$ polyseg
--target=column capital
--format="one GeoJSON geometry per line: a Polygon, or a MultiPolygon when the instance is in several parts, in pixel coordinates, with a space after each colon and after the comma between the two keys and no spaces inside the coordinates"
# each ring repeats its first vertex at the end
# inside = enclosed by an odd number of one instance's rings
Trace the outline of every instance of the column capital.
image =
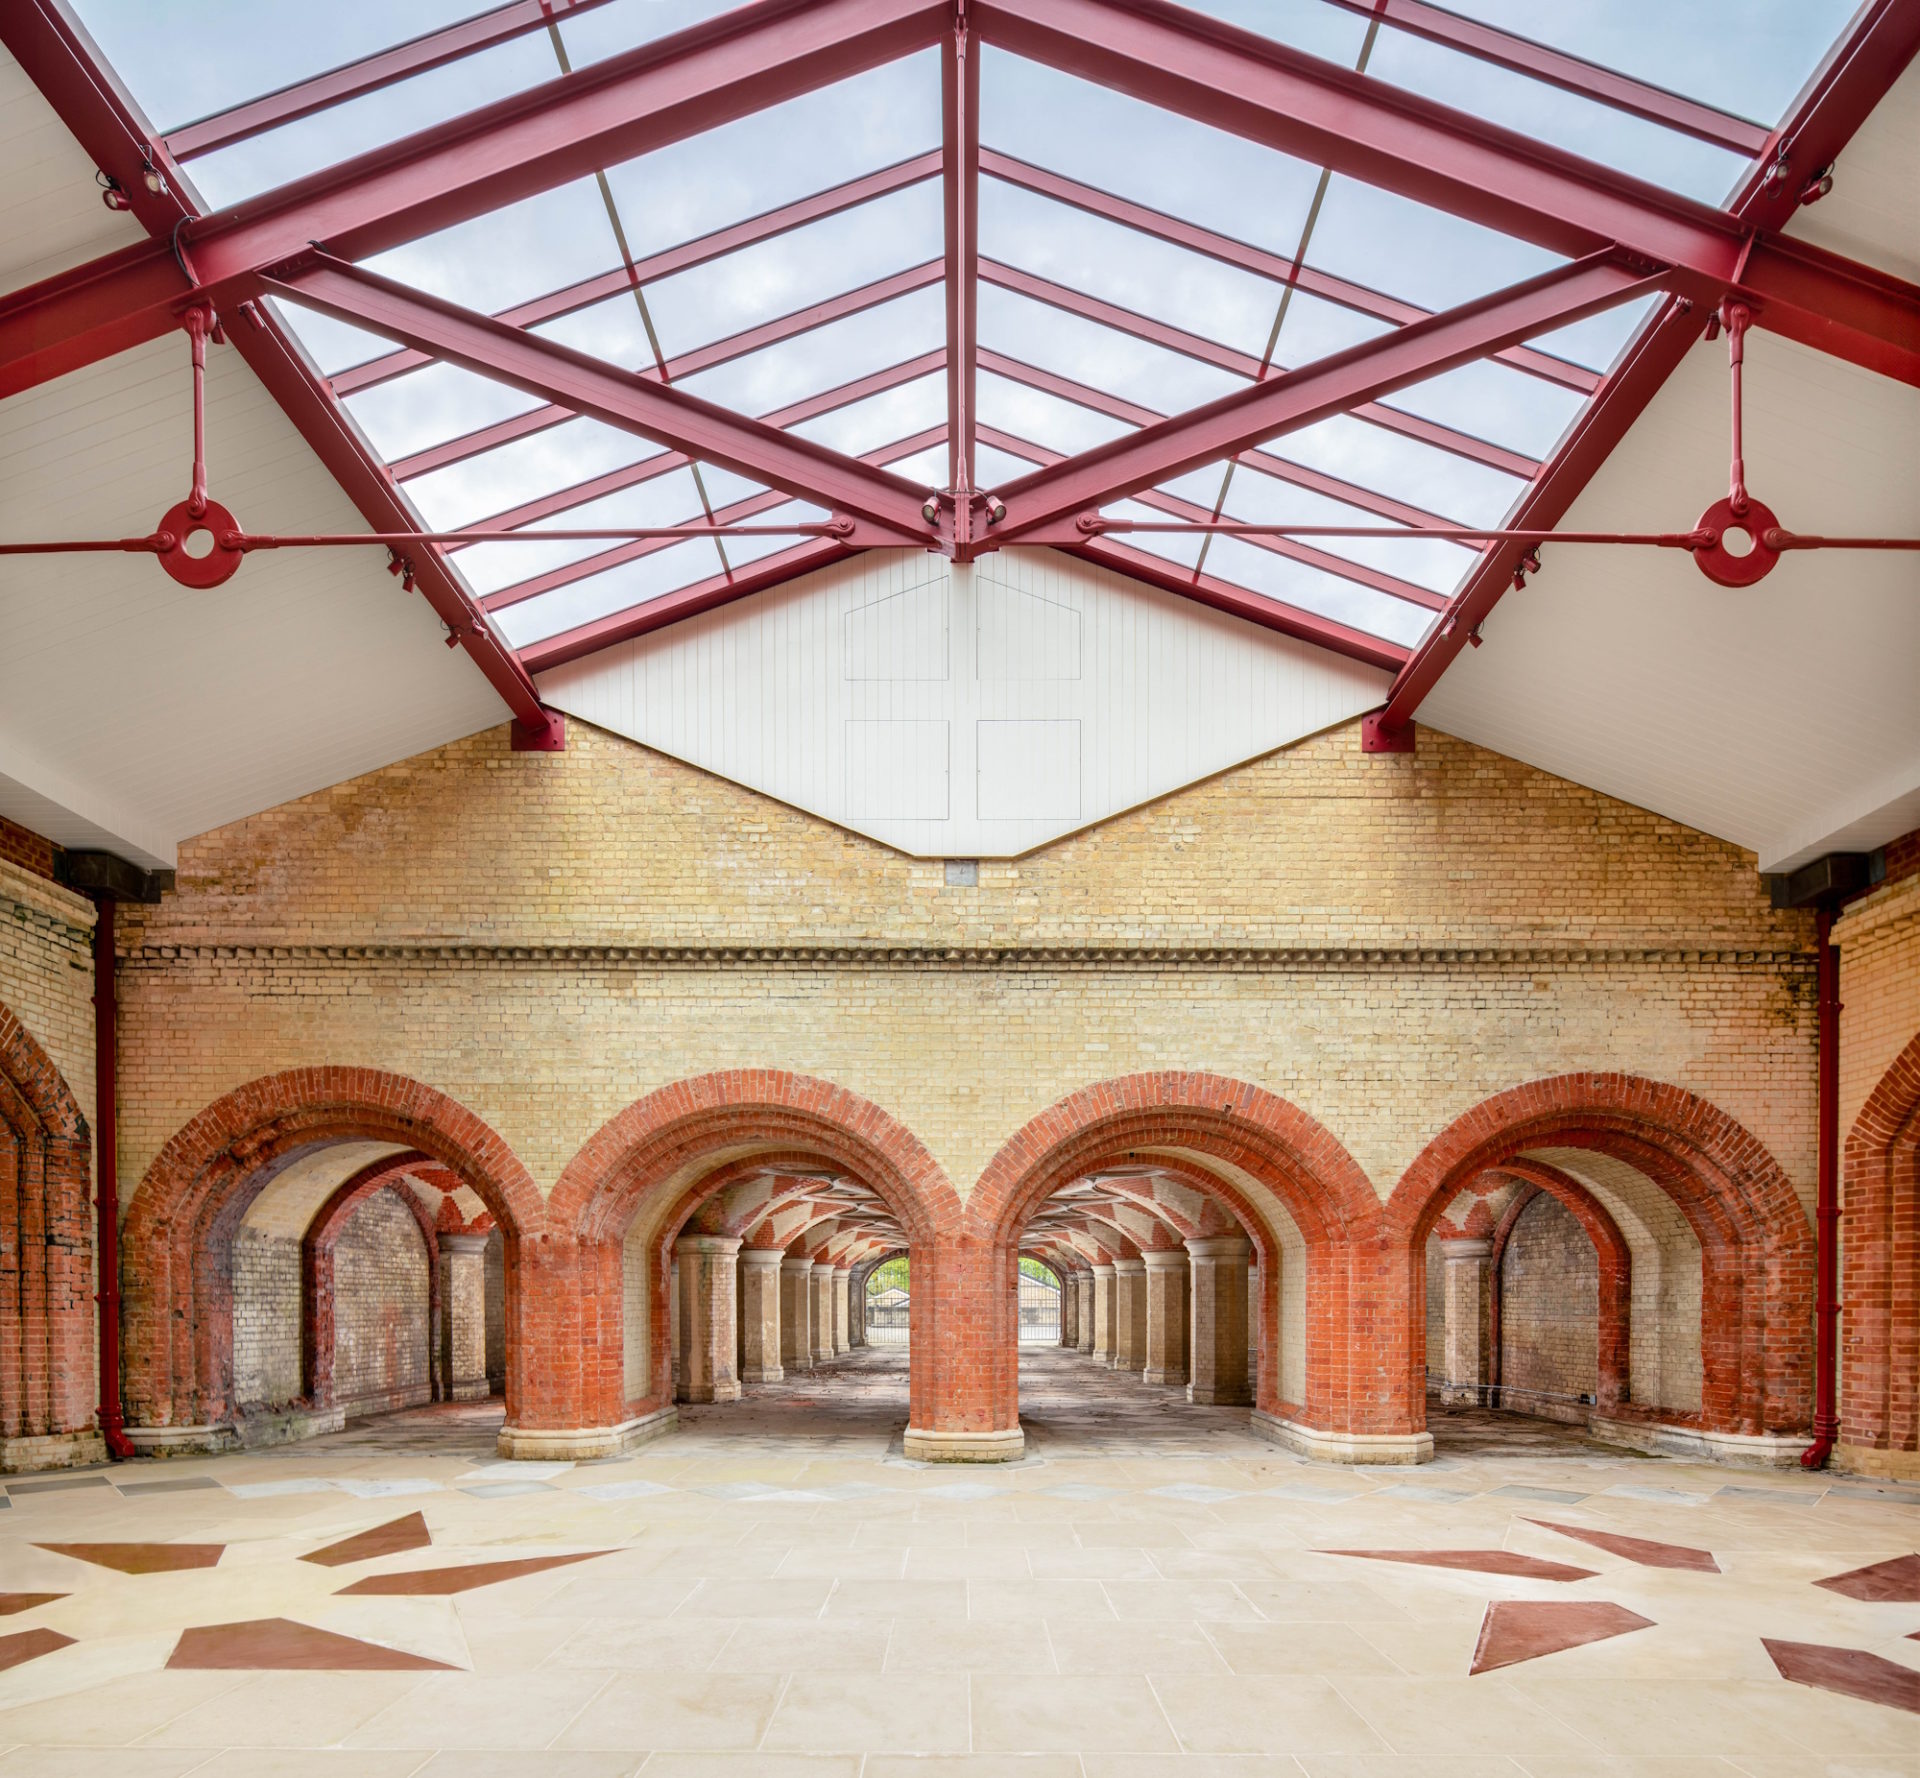
{"type": "Polygon", "coordinates": [[[1110,1278],[1114,1275],[1115,1269],[1114,1265],[1107,1263],[1094,1263],[1089,1269],[1097,1277],[1103,1275],[1110,1278]]]}
{"type": "Polygon", "coordinates": [[[442,1253],[469,1255],[484,1253],[489,1237],[488,1233],[442,1233],[437,1235],[437,1245],[442,1253]]]}
{"type": "Polygon", "coordinates": [[[1450,1263],[1484,1260],[1490,1257],[1493,1244],[1491,1238],[1479,1237],[1443,1238],[1439,1243],[1444,1258],[1450,1263]]]}
{"type": "Polygon", "coordinates": [[[782,1249],[743,1249],[739,1256],[742,1262],[749,1267],[768,1270],[776,1270],[780,1268],[787,1257],[782,1249]]]}
{"type": "Polygon", "coordinates": [[[1217,1236],[1189,1238],[1184,1244],[1188,1255],[1195,1259],[1249,1262],[1252,1256],[1252,1243],[1244,1235],[1230,1234],[1217,1236]]]}
{"type": "Polygon", "coordinates": [[[696,1233],[683,1235],[675,1239],[674,1248],[676,1254],[707,1254],[731,1256],[739,1250],[741,1243],[739,1237],[696,1233]]]}
{"type": "Polygon", "coordinates": [[[1116,1272],[1135,1275],[1143,1274],[1146,1268],[1145,1261],[1139,1258],[1121,1258],[1116,1260],[1114,1268],[1116,1272]]]}
{"type": "Polygon", "coordinates": [[[790,1275],[805,1276],[813,1271],[816,1263],[810,1258],[788,1255],[782,1255],[782,1271],[790,1275]]]}
{"type": "Polygon", "coordinates": [[[1145,1252],[1142,1256],[1142,1263],[1147,1271],[1168,1270],[1188,1264],[1188,1255],[1184,1248],[1168,1250],[1156,1250],[1145,1252]]]}

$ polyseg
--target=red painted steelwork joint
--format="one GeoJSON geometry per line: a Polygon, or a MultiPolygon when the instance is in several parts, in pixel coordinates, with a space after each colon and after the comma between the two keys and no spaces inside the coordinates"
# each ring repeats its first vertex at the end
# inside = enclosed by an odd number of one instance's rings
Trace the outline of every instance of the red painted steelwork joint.
{"type": "Polygon", "coordinates": [[[1839,1432],[1836,1391],[1839,1302],[1838,1285],[1839,1192],[1838,1187],[1838,1095],[1840,999],[1838,989],[1838,954],[1831,941],[1832,910],[1822,906],[1816,913],[1817,955],[1817,1042],[1816,1326],[1813,1442],[1801,1455],[1802,1468],[1819,1469],[1828,1462],[1839,1432]]]}
{"type": "Polygon", "coordinates": [[[120,1356],[121,1305],[118,1242],[117,1139],[116,1117],[117,1003],[114,896],[102,894],[96,898],[97,916],[94,937],[95,1092],[96,1179],[100,1397],[99,1426],[110,1455],[118,1461],[136,1454],[124,1430],[120,1356]]]}

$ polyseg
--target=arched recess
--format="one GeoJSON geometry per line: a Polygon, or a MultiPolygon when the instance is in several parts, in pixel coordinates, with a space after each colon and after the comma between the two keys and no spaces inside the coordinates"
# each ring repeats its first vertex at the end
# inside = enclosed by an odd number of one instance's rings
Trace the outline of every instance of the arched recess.
{"type": "MultiPolygon", "coordinates": [[[[1260,1279],[1279,1280],[1284,1247],[1295,1247],[1295,1268],[1304,1272],[1304,1347],[1299,1400],[1283,1399],[1278,1386],[1279,1303],[1270,1282],[1260,1290],[1257,1407],[1275,1420],[1347,1441],[1341,1454],[1365,1459],[1367,1440],[1396,1438],[1404,1428],[1383,1416],[1374,1363],[1352,1340],[1373,1288],[1369,1272],[1381,1205],[1360,1167],[1331,1133],[1303,1110],[1249,1083],[1204,1073],[1163,1072],[1122,1077],[1079,1090],[1039,1114],[1003,1146],[982,1175],[966,1206],[981,1249],[993,1256],[1017,1249],[1029,1218],[1060,1188],[1103,1171],[1147,1164],[1223,1207],[1252,1243],[1260,1279]]],[[[1017,1344],[1004,1290],[985,1299],[995,1312],[981,1332],[996,1426],[1018,1424],[1017,1344]]],[[[993,1273],[1004,1276],[1004,1256],[993,1273]]]]}
{"type": "Polygon", "coordinates": [[[132,1428],[218,1429],[234,1412],[233,1242],[250,1206],[280,1175],[329,1149],[350,1145],[387,1145],[390,1152],[414,1151],[442,1164],[473,1192],[505,1233],[509,1362],[506,1421],[570,1425],[576,1395],[565,1359],[578,1318],[577,1298],[567,1289],[565,1254],[553,1254],[541,1198],[531,1176],[503,1140],[472,1112],[422,1082],[366,1068],[325,1066],[266,1076],[233,1091],[203,1110],[162,1148],[133,1198],[123,1237],[127,1407],[132,1428]],[[529,1269],[543,1272],[542,1288],[529,1288],[529,1269]],[[531,1386],[529,1369],[538,1362],[538,1388],[531,1386]]]}
{"type": "MultiPolygon", "coordinates": [[[[1717,1107],[1680,1087],[1630,1075],[1594,1073],[1546,1078],[1497,1094],[1456,1119],[1416,1157],[1385,1206],[1384,1230],[1397,1313],[1415,1328],[1425,1320],[1425,1241],[1437,1217],[1476,1176],[1536,1151],[1588,1150],[1623,1162],[1655,1184],[1686,1221],[1701,1247],[1700,1409],[1685,1419],[1706,1431],[1747,1436],[1798,1432],[1808,1424],[1813,1244],[1806,1214],[1783,1170],[1759,1140],[1717,1107]]],[[[1424,1416],[1422,1368],[1409,1365],[1400,1383],[1409,1404],[1424,1416]]]]}
{"type": "Polygon", "coordinates": [[[105,1457],[94,1421],[95,1391],[90,1139],[86,1119],[64,1077],[14,1013],[0,1003],[0,1469],[25,1468],[105,1457]]]}
{"type": "Polygon", "coordinates": [[[602,1126],[566,1166],[549,1203],[554,1226],[571,1231],[578,1245],[596,1363],[590,1397],[600,1418],[582,1424],[621,1427],[663,1411],[671,1402],[666,1277],[671,1241],[709,1198],[756,1169],[814,1169],[851,1178],[875,1193],[904,1231],[916,1284],[911,1307],[909,1427],[930,1431],[948,1426],[934,1383],[964,1332],[968,1306],[942,1288],[962,1221],[958,1197],[940,1166],[907,1127],[868,1100],[830,1082],[782,1071],[737,1069],[672,1083],[633,1103],[602,1126]],[[649,1359],[641,1395],[631,1393],[626,1349],[631,1251],[645,1268],[649,1359]]]}
{"type": "Polygon", "coordinates": [[[1843,1156],[1841,1227],[1843,1341],[1840,1441],[1857,1467],[1904,1475],[1920,1474],[1920,1038],[1917,1034],[1894,1061],[1866,1101],[1847,1136],[1843,1156]]]}

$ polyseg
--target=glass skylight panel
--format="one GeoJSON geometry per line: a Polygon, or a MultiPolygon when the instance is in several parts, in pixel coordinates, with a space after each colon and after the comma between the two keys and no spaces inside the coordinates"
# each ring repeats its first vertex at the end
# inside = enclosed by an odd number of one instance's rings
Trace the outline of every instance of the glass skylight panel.
{"type": "Polygon", "coordinates": [[[983,146],[1224,234],[1283,252],[1292,252],[1310,205],[1319,170],[1297,159],[1185,117],[987,46],[981,60],[981,139],[983,146]]]}
{"type": "MultiPolygon", "coordinates": [[[[529,537],[547,529],[646,528],[702,522],[705,514],[690,469],[682,468],[544,519],[526,528],[529,537]]],[[[477,594],[487,595],[557,568],[619,547],[617,540],[562,540],[549,543],[502,542],[475,545],[460,551],[457,558],[463,574],[477,594]]]]}
{"type": "Polygon", "coordinates": [[[1350,12],[1313,0],[1198,0],[1192,9],[1315,56],[1352,67],[1365,37],[1366,20],[1350,12]]]}
{"type": "MultiPolygon", "coordinates": [[[[188,162],[187,175],[210,205],[219,208],[447,121],[511,95],[557,78],[560,70],[544,32],[514,39],[341,103],[188,162]]],[[[253,11],[276,18],[291,10],[283,6],[259,5],[253,11]]]]}
{"type": "Polygon", "coordinates": [[[358,364],[389,354],[396,348],[387,338],[293,303],[274,297],[266,299],[273,313],[287,326],[322,375],[330,376],[358,364]]]}
{"type": "Polygon", "coordinates": [[[748,116],[607,170],[633,253],[641,257],[783,206],[941,146],[941,110],[937,51],[895,62],[748,116]]]}
{"type": "MultiPolygon", "coordinates": [[[[919,487],[931,490],[944,486],[948,480],[948,448],[943,442],[895,460],[885,466],[893,473],[919,487]]],[[[980,460],[976,451],[976,464],[980,460]]]]}
{"type": "Polygon", "coordinates": [[[926,182],[651,284],[645,293],[665,352],[671,356],[757,326],[942,256],[944,248],[940,192],[937,182],[926,182]]]}
{"type": "MultiPolygon", "coordinates": [[[[1243,463],[1236,467],[1222,511],[1223,518],[1248,523],[1385,527],[1393,522],[1352,505],[1288,483],[1243,463]]],[[[1366,565],[1439,594],[1451,593],[1477,553],[1467,546],[1431,539],[1387,539],[1311,537],[1298,540],[1317,550],[1366,565]]],[[[1208,468],[1212,491],[1206,499],[1216,498],[1221,476],[1218,467],[1208,468]]]]}
{"type": "Polygon", "coordinates": [[[1337,174],[1331,179],[1307,257],[1309,264],[1386,294],[1434,311],[1451,308],[1539,274],[1563,262],[1559,257],[1525,241],[1337,174]]]}
{"type": "MultiPolygon", "coordinates": [[[[1031,473],[1040,466],[1035,460],[1009,452],[976,439],[974,459],[976,485],[983,490],[990,490],[1031,473]]],[[[943,461],[941,470],[928,485],[939,485],[946,480],[943,461]]],[[[906,475],[906,465],[898,464],[893,466],[895,473],[906,475]]]]}
{"type": "Polygon", "coordinates": [[[1448,0],[1452,10],[1767,126],[1778,122],[1856,13],[1858,0],[1613,0],[1601,4],[1542,6],[1538,0],[1448,0]]]}
{"type": "Polygon", "coordinates": [[[1465,526],[1498,526],[1524,483],[1483,464],[1346,415],[1338,415],[1267,441],[1262,448],[1277,456],[1392,497],[1465,526]]]}
{"type": "Polygon", "coordinates": [[[1382,31],[1368,66],[1368,73],[1473,116],[1485,117],[1539,141],[1700,200],[1717,203],[1749,164],[1747,157],[1491,63],[1400,31],[1382,31]]]}
{"type": "Polygon", "coordinates": [[[558,26],[572,66],[580,68],[679,31],[736,8],[742,0],[613,0],[613,3],[567,14],[560,19],[558,26]]]}
{"type": "Polygon", "coordinates": [[[980,180],[980,250],[983,256],[1256,356],[1264,349],[1280,291],[1271,281],[993,178],[980,180]]]}
{"type": "Polygon", "coordinates": [[[1383,399],[1387,405],[1539,459],[1545,459],[1586,398],[1562,385],[1486,360],[1472,362],[1397,391],[1383,399]]]}
{"type": "Polygon", "coordinates": [[[544,405],[538,398],[450,364],[433,364],[347,397],[343,403],[384,460],[391,462],[544,405]]]}
{"type": "Polygon", "coordinates": [[[978,344],[1042,370],[1051,371],[1086,387],[1165,414],[1198,406],[1245,384],[1243,379],[1226,371],[983,281],[978,294],[978,344]]]}
{"type": "Polygon", "coordinates": [[[1133,429],[1124,422],[993,373],[981,371],[976,382],[978,416],[981,422],[1029,443],[1063,454],[1077,454],[1133,429]]]}
{"type": "Polygon", "coordinates": [[[679,380],[678,388],[751,416],[761,416],[945,347],[945,290],[937,284],[679,380]]]}
{"type": "Polygon", "coordinates": [[[1411,648],[1419,640],[1437,614],[1431,610],[1320,571],[1241,538],[1216,533],[1207,554],[1206,572],[1233,584],[1411,648]]]}
{"type": "Polygon", "coordinates": [[[914,380],[793,426],[791,431],[847,455],[862,455],[946,423],[946,378],[943,371],[914,380]]]}
{"type": "Polygon", "coordinates": [[[1610,369],[1653,308],[1663,299],[1655,294],[1619,304],[1583,320],[1536,337],[1525,344],[1570,362],[1601,372],[1610,369]]]}
{"type": "Polygon", "coordinates": [[[593,419],[578,417],[409,480],[405,491],[433,529],[450,529],[473,525],[532,500],[536,500],[665,453],[659,445],[593,419]]]}
{"type": "Polygon", "coordinates": [[[493,618],[511,646],[518,648],[631,608],[720,574],[722,570],[715,539],[699,538],[673,543],[602,572],[497,612],[493,618]]]}
{"type": "Polygon", "coordinates": [[[1287,302],[1284,323],[1275,345],[1274,364],[1294,369],[1393,331],[1394,323],[1318,297],[1296,286],[1287,302]]]}

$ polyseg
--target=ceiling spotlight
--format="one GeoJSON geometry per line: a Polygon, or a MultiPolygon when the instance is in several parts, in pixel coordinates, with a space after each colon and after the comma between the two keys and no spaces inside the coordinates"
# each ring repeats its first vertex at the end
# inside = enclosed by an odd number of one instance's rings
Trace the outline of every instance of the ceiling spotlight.
{"type": "Polygon", "coordinates": [[[990,494],[985,497],[986,515],[989,525],[995,525],[1004,520],[1006,513],[1005,502],[996,496],[990,494]]]}
{"type": "Polygon", "coordinates": [[[143,146],[142,152],[143,168],[143,182],[151,194],[158,195],[166,194],[168,188],[167,181],[154,164],[151,146],[143,146]]]}
{"type": "Polygon", "coordinates": [[[939,500],[937,494],[930,493],[924,502],[922,508],[923,517],[929,525],[937,524],[939,516],[939,500]]]}

